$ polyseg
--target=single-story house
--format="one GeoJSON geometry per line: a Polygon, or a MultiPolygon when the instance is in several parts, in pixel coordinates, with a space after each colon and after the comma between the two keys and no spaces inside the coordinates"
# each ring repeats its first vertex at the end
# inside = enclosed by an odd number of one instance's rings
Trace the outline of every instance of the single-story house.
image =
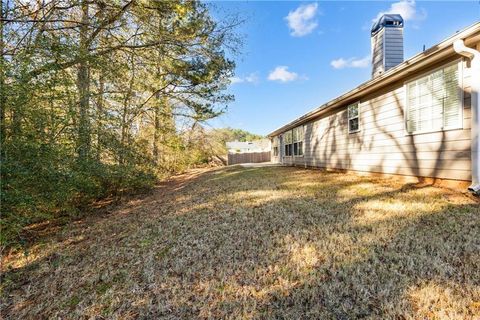
{"type": "Polygon", "coordinates": [[[328,102],[273,131],[268,135],[272,143],[272,162],[291,165],[425,177],[443,180],[454,180],[468,182],[470,192],[480,192],[480,155],[480,110],[478,94],[480,87],[480,22],[456,33],[447,39],[403,62],[403,30],[404,22],[400,15],[389,14],[381,17],[371,30],[372,58],[372,78],[350,91],[328,102]]]}
{"type": "Polygon", "coordinates": [[[269,139],[259,139],[259,140],[240,142],[242,141],[236,141],[226,142],[226,146],[229,153],[242,153],[263,152],[267,152],[271,151],[271,143],[269,139]]]}

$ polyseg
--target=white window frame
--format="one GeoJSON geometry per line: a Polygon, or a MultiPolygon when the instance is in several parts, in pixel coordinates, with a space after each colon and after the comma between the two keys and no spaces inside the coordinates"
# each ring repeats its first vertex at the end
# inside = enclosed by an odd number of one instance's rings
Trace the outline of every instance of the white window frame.
{"type": "Polygon", "coordinates": [[[360,101],[357,101],[357,102],[347,105],[347,123],[348,133],[351,134],[357,133],[360,132],[361,128],[360,123],[360,113],[361,115],[360,109],[361,111],[360,105],[361,107],[360,101]],[[356,117],[354,117],[350,118],[349,112],[349,108],[354,105],[357,105],[358,111],[358,113],[356,117]],[[357,118],[358,120],[358,129],[356,130],[350,130],[350,120],[354,119],[357,118]]]}
{"type": "Polygon", "coordinates": [[[404,130],[405,136],[446,131],[456,130],[460,130],[464,129],[464,83],[463,70],[464,60],[465,59],[461,58],[445,64],[436,68],[423,73],[416,77],[404,82],[403,86],[404,92],[404,130]],[[459,109],[459,123],[458,127],[451,127],[438,129],[426,130],[422,130],[410,132],[408,130],[408,112],[409,108],[408,103],[408,84],[419,79],[431,74],[439,70],[443,69],[456,64],[458,68],[458,84],[459,96],[460,102],[458,107],[459,109]]]}
{"type": "Polygon", "coordinates": [[[305,149],[305,137],[306,125],[301,125],[296,127],[295,127],[283,132],[283,139],[284,157],[304,157],[305,149]],[[302,133],[303,139],[299,140],[298,141],[298,137],[295,141],[293,131],[295,130],[300,130],[304,131],[302,133]],[[294,153],[295,148],[295,144],[297,144],[297,149],[300,142],[301,142],[302,146],[301,150],[303,154],[299,155],[295,155],[295,151],[294,153]],[[286,142],[285,144],[285,136],[288,134],[292,135],[291,136],[291,142],[287,144],[286,142]],[[287,145],[291,145],[290,150],[290,155],[287,155],[286,150],[286,146],[289,146],[287,145]]]}
{"type": "Polygon", "coordinates": [[[282,133],[283,137],[283,150],[284,152],[283,157],[293,157],[293,133],[292,129],[290,129],[282,133]],[[291,141],[290,143],[286,143],[285,140],[286,135],[287,135],[290,134],[291,136],[291,141]],[[287,145],[291,145],[290,150],[290,155],[287,155],[286,148],[287,145]]]}
{"type": "Polygon", "coordinates": [[[305,142],[304,144],[305,136],[305,125],[301,125],[292,129],[292,156],[297,157],[303,157],[304,155],[304,148],[305,142]],[[300,140],[298,140],[298,132],[297,135],[297,140],[294,140],[293,137],[293,130],[295,129],[304,131],[302,133],[302,139],[300,140]],[[299,151],[298,146],[301,141],[302,146],[301,150],[302,154],[300,155],[295,155],[295,151],[294,153],[295,148],[294,145],[297,144],[297,148],[299,151]]]}

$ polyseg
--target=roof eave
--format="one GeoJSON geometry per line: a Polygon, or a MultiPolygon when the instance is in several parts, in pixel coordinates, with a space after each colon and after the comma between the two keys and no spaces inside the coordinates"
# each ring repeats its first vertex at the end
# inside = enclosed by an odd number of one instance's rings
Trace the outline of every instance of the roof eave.
{"type": "Polygon", "coordinates": [[[369,80],[356,87],[356,88],[336,98],[307,113],[270,133],[266,136],[272,137],[311,120],[334,108],[356,100],[363,96],[367,95],[372,92],[397,81],[402,78],[415,71],[451,56],[456,55],[452,45],[455,40],[460,39],[464,39],[467,46],[480,40],[480,22],[478,22],[460,32],[459,32],[438,44],[418,54],[386,72],[382,75],[369,80]]]}

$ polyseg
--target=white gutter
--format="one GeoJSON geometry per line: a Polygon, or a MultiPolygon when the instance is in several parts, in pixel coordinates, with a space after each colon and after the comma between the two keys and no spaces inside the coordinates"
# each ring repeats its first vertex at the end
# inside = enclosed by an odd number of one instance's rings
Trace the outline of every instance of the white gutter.
{"type": "Polygon", "coordinates": [[[465,46],[464,41],[460,39],[455,41],[453,45],[455,52],[465,57],[469,58],[471,62],[470,66],[471,78],[471,155],[471,165],[472,183],[468,190],[476,194],[480,194],[480,97],[479,99],[480,91],[480,51],[465,46]]]}

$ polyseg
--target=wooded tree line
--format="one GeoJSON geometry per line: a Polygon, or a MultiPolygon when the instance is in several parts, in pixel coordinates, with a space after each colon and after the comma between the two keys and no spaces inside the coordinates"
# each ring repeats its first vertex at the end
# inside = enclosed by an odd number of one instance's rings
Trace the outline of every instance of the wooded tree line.
{"type": "Polygon", "coordinates": [[[1,0],[0,34],[1,184],[1,244],[6,245],[19,240],[24,226],[62,214],[74,214],[78,208],[94,200],[121,192],[150,187],[158,178],[206,160],[210,152],[202,123],[221,114],[233,97],[224,91],[234,70],[234,62],[227,57],[236,52],[240,41],[234,31],[239,20],[230,18],[220,21],[214,19],[208,5],[194,1],[118,0],[1,0]]]}

